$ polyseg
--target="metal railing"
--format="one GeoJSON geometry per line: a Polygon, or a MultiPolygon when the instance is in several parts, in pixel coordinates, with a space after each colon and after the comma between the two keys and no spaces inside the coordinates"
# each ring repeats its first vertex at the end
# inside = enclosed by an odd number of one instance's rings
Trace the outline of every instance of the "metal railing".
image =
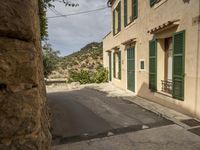
{"type": "Polygon", "coordinates": [[[173,83],[172,85],[172,80],[161,80],[162,84],[162,91],[166,93],[172,94],[172,87],[173,83]]]}

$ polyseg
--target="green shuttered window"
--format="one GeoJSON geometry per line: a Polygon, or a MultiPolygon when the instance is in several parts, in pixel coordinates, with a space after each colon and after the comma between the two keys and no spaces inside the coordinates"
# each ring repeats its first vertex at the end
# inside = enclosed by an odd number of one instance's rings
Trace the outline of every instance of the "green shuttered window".
{"type": "Polygon", "coordinates": [[[118,32],[122,31],[121,30],[121,3],[120,1],[117,7],[118,11],[118,32]]]}
{"type": "Polygon", "coordinates": [[[127,0],[124,0],[124,27],[128,26],[127,25],[127,0]]]}
{"type": "Polygon", "coordinates": [[[149,42],[149,87],[152,91],[156,91],[157,89],[157,44],[156,40],[153,40],[149,42]]]}
{"type": "Polygon", "coordinates": [[[115,35],[115,9],[113,12],[113,35],[115,35]]]}
{"type": "Polygon", "coordinates": [[[184,60],[185,44],[185,31],[180,31],[182,32],[175,33],[173,36],[173,97],[177,99],[182,100],[184,99],[184,64],[185,58],[184,60]]]}
{"type": "Polygon", "coordinates": [[[132,6],[133,4],[132,9],[132,13],[133,19],[137,19],[138,15],[138,0],[132,0],[132,6]]]}
{"type": "Polygon", "coordinates": [[[112,63],[111,52],[109,52],[109,81],[112,81],[112,68],[111,70],[112,66],[112,63]]]}
{"type": "MultiPolygon", "coordinates": [[[[132,17],[132,20],[131,23],[133,20],[138,18],[138,0],[132,0],[132,15],[131,13],[132,17]]],[[[128,16],[128,7],[127,9],[128,5],[128,0],[124,0],[124,27],[126,27],[130,22],[128,22],[128,18],[131,16],[128,16]]]]}
{"type": "Polygon", "coordinates": [[[119,3],[115,9],[113,11],[113,35],[115,35],[119,32],[121,31],[121,2],[119,2],[119,3]],[[117,20],[117,25],[116,23],[117,20]],[[117,17],[116,15],[117,13],[117,17]]]}
{"type": "Polygon", "coordinates": [[[121,79],[121,51],[119,51],[118,54],[118,78],[121,79]]]}
{"type": "Polygon", "coordinates": [[[115,79],[116,75],[116,66],[115,63],[116,65],[115,53],[113,53],[113,75],[115,79]]]}

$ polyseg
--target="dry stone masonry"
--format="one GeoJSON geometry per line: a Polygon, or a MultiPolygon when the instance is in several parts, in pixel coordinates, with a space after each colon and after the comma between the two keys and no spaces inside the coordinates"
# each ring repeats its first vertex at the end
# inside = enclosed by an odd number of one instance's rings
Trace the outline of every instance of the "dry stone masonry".
{"type": "Polygon", "coordinates": [[[0,150],[48,150],[49,148],[51,136],[49,130],[48,114],[46,104],[46,95],[42,70],[42,63],[40,41],[39,21],[38,10],[38,0],[1,0],[0,3],[0,150]]]}

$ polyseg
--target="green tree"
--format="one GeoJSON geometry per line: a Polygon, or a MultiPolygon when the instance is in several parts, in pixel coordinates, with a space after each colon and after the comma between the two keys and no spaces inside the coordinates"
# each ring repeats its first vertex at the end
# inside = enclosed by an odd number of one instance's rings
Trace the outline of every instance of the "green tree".
{"type": "Polygon", "coordinates": [[[57,69],[57,68],[59,61],[59,55],[58,57],[59,51],[56,51],[52,49],[50,44],[45,44],[43,47],[43,58],[44,74],[46,78],[47,78],[50,73],[51,75],[51,72],[56,69],[57,69]]]}

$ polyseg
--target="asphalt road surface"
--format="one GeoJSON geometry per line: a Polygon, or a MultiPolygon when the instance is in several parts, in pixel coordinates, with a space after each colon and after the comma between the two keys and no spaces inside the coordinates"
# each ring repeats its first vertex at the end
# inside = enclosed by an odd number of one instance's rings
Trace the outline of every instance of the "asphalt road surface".
{"type": "Polygon", "coordinates": [[[53,123],[53,134],[59,136],[66,137],[73,136],[91,133],[89,134],[97,133],[109,130],[111,129],[110,125],[103,119],[94,113],[89,109],[77,101],[75,97],[69,94],[70,93],[58,92],[60,93],[56,93],[48,94],[48,98],[52,113],[53,119],[52,117],[53,123]]]}
{"type": "Polygon", "coordinates": [[[51,113],[52,121],[52,131],[53,139],[58,143],[67,142],[75,140],[80,140],[83,136],[87,137],[104,136],[111,134],[119,134],[125,132],[129,132],[134,131],[161,126],[167,125],[171,124],[171,122],[129,101],[125,100],[121,97],[110,97],[105,93],[92,89],[88,88],[84,88],[84,89],[72,91],[64,92],[48,93],[48,101],[51,113]]]}

